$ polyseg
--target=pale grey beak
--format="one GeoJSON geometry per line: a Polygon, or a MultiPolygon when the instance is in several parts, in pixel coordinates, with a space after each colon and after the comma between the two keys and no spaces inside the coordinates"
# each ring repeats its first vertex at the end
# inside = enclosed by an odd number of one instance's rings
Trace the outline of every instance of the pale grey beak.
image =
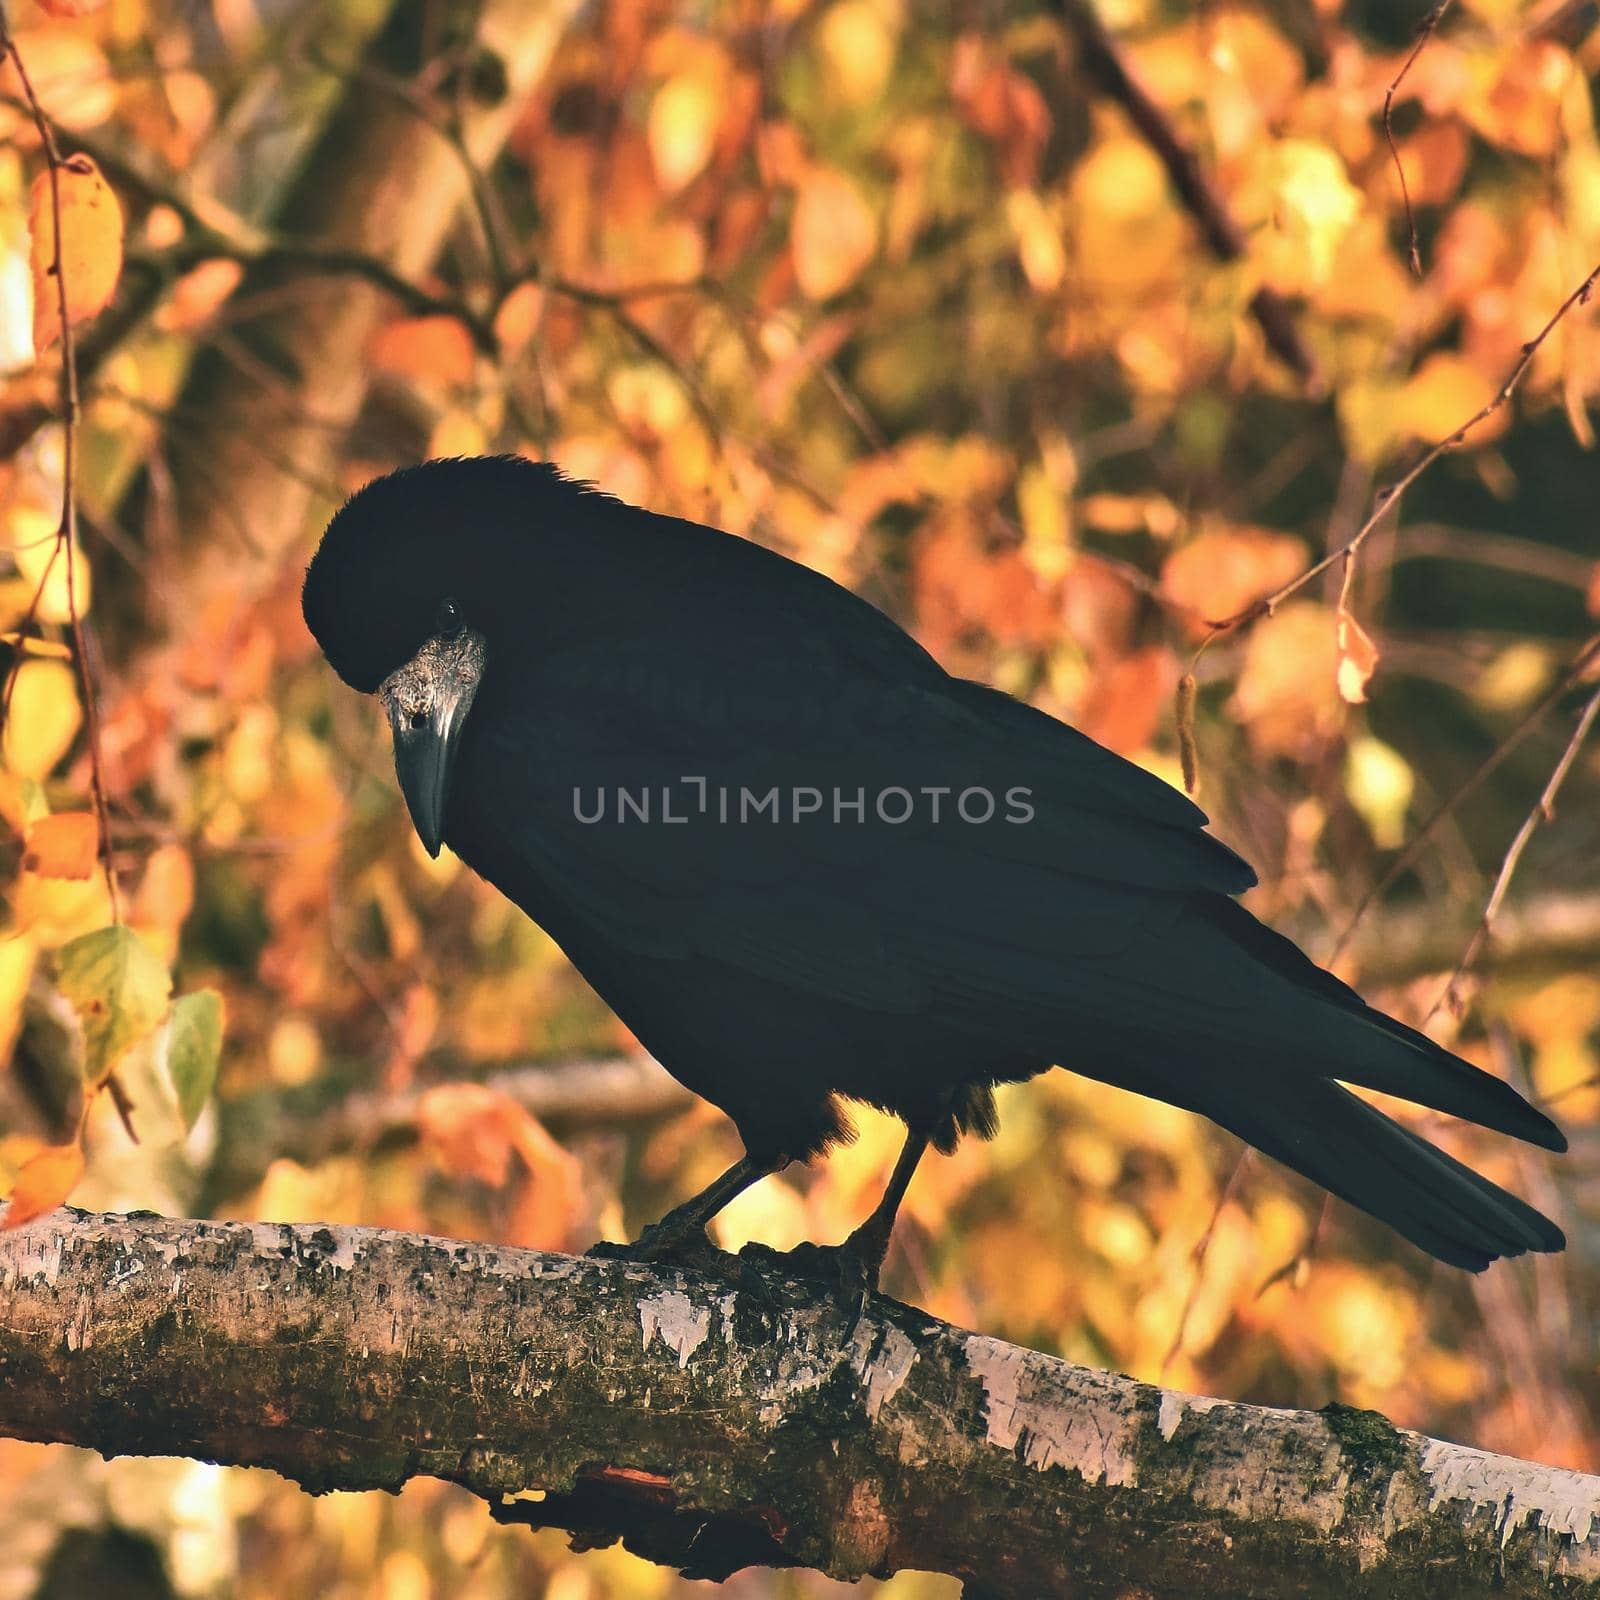
{"type": "Polygon", "coordinates": [[[470,628],[453,635],[431,637],[410,661],[390,675],[379,688],[393,734],[396,773],[418,836],[431,857],[437,857],[444,839],[445,822],[461,732],[481,680],[486,654],[483,636],[470,628]]]}

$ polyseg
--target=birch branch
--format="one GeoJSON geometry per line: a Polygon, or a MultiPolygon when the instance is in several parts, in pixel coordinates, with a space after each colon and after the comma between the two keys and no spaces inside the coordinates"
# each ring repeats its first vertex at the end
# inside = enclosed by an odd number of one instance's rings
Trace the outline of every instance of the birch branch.
{"type": "Polygon", "coordinates": [[[570,1529],[588,1546],[621,1540],[644,1557],[714,1580],[747,1565],[807,1565],[846,1579],[919,1567],[961,1576],[974,1600],[1215,1594],[1335,1597],[1600,1596],[1600,1479],[1426,1439],[1367,1412],[1274,1410],[1189,1397],[1005,1344],[876,1298],[858,1324],[819,1286],[765,1269],[763,1289],[669,1268],[587,1260],[365,1229],[185,1221],[61,1211],[0,1237],[0,1433],[20,1438],[269,1467],[310,1489],[396,1489],[416,1474],[444,1477],[485,1497],[499,1520],[570,1529]]]}

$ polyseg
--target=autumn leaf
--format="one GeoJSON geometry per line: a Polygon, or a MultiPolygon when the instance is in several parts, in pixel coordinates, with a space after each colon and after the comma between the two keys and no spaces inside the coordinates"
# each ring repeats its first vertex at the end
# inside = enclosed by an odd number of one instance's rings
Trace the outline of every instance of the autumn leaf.
{"type": "Polygon", "coordinates": [[[875,255],[877,244],[877,221],[856,183],[842,171],[815,165],[802,179],[791,224],[790,238],[797,280],[804,294],[815,300],[827,300],[852,284],[875,255]]]}
{"type": "Polygon", "coordinates": [[[1083,733],[1127,756],[1144,748],[1155,734],[1179,676],[1172,653],[1166,646],[1154,645],[1138,649],[1096,672],[1091,691],[1076,719],[1083,733]]]}
{"type": "Polygon", "coordinates": [[[1218,620],[1233,617],[1293,579],[1305,564],[1305,547],[1299,539],[1265,530],[1240,527],[1216,527],[1205,530],[1172,552],[1163,566],[1161,583],[1164,594],[1199,618],[1218,620]]]}
{"type": "Polygon", "coordinates": [[[1337,619],[1337,637],[1338,659],[1337,682],[1340,695],[1349,703],[1360,703],[1366,701],[1366,688],[1378,661],[1378,649],[1350,612],[1341,607],[1337,619]]]}
{"type": "Polygon", "coordinates": [[[3,736],[5,763],[16,775],[43,779],[69,750],[80,726],[82,714],[72,668],[55,660],[27,660],[19,667],[13,680],[3,736]]]}
{"type": "Polygon", "coordinates": [[[167,968],[130,928],[112,925],[68,942],[57,954],[57,986],[78,1013],[84,1033],[86,1083],[91,1087],[101,1085],[123,1055],[155,1029],[167,1012],[172,979],[167,968]]]}
{"type": "Polygon", "coordinates": [[[223,998],[216,990],[206,989],[182,996],[172,1004],[167,1037],[166,1064],[185,1129],[192,1129],[211,1094],[219,1067],[224,1018],[223,998]]]}
{"type": "MultiPolygon", "coordinates": [[[[60,266],[70,321],[74,326],[97,315],[113,297],[122,267],[124,223],[119,201],[91,158],[80,153],[66,158],[57,171],[61,228],[60,266]]],[[[48,169],[33,180],[30,220],[30,256],[34,294],[33,341],[39,353],[61,337],[61,294],[56,273],[56,200],[48,169]]]]}
{"type": "Polygon", "coordinates": [[[683,189],[705,169],[713,151],[724,102],[717,85],[706,74],[690,71],[671,77],[656,93],[649,112],[647,136],[651,157],[661,187],[669,196],[683,189]]]}
{"type": "Polygon", "coordinates": [[[25,635],[12,631],[0,632],[0,644],[19,653],[24,657],[43,660],[71,661],[71,649],[58,641],[40,638],[32,635],[25,635]]]}
{"type": "Polygon", "coordinates": [[[49,878],[85,879],[93,873],[99,853],[99,837],[97,819],[90,812],[68,812],[44,817],[33,823],[27,830],[23,862],[24,870],[49,878]]]}
{"type": "Polygon", "coordinates": [[[510,1097],[481,1084],[448,1084],[427,1090],[418,1107],[417,1119],[425,1147],[443,1168],[500,1190],[512,1175],[511,1157],[516,1154],[527,1177],[516,1200],[511,1231],[514,1237],[536,1247],[562,1247],[576,1219],[581,1201],[581,1177],[576,1159],[556,1142],[537,1119],[510,1097]]]}
{"type": "Polygon", "coordinates": [[[1232,714],[1244,724],[1253,747],[1262,754],[1286,755],[1303,760],[1313,760],[1343,724],[1343,704],[1334,684],[1340,659],[1334,616],[1323,606],[1308,600],[1288,603],[1252,626],[1247,635],[1244,661],[1231,705],[1232,714]]]}
{"type": "Polygon", "coordinates": [[[893,68],[898,43],[895,10],[866,0],[837,0],[823,15],[817,29],[817,42],[827,69],[831,92],[849,106],[864,106],[879,96],[893,68]]]}
{"type": "MultiPolygon", "coordinates": [[[[46,117],[64,129],[85,129],[105,121],[116,110],[120,93],[105,53],[88,31],[63,22],[51,22],[18,31],[14,36],[15,48],[24,61],[31,84],[46,117]]],[[[21,84],[11,60],[0,65],[0,91],[15,103],[23,101],[21,84]]],[[[18,113],[28,146],[37,148],[37,135],[24,109],[18,113]]],[[[8,123],[7,132],[18,124],[8,123]]]]}
{"type": "Polygon", "coordinates": [[[372,367],[389,376],[438,387],[465,387],[474,377],[476,352],[471,335],[457,318],[443,314],[401,318],[378,329],[368,343],[367,358],[372,367]]]}
{"type": "Polygon", "coordinates": [[[19,1172],[0,1228],[9,1229],[16,1228],[55,1209],[64,1202],[84,1173],[85,1159],[81,1145],[75,1144],[44,1147],[25,1163],[19,1172]]]}
{"type": "MultiPolygon", "coordinates": [[[[36,623],[65,624],[88,613],[92,599],[92,569],[80,545],[75,542],[70,545],[58,538],[59,510],[27,505],[15,508],[6,530],[18,574],[33,596],[33,618],[36,623]]],[[[61,646],[61,657],[70,659],[70,652],[61,646]]],[[[36,649],[35,655],[50,653],[36,649]]]]}
{"type": "Polygon", "coordinates": [[[423,1142],[438,1163],[447,1170],[497,1188],[505,1184],[524,1119],[531,1120],[529,1113],[503,1094],[477,1084],[445,1084],[429,1089],[419,1101],[417,1119],[423,1142]]]}

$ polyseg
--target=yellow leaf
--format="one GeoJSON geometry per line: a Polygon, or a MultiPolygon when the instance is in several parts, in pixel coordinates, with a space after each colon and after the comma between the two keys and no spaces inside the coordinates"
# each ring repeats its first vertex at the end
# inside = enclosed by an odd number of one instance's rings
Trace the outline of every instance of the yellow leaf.
{"type": "MultiPolygon", "coordinates": [[[[1403,387],[1393,405],[1392,424],[1397,432],[1433,443],[1448,437],[1491,399],[1495,391],[1495,382],[1462,356],[1448,351],[1429,356],[1403,387]]],[[[1502,433],[1510,421],[1510,408],[1503,408],[1480,423],[1469,437],[1474,444],[1484,443],[1502,433]]]]}
{"type": "Polygon", "coordinates": [[[1348,610],[1340,608],[1337,619],[1337,645],[1339,657],[1337,673],[1337,684],[1341,697],[1352,704],[1366,701],[1366,687],[1377,664],[1378,652],[1371,639],[1348,610]]]}
{"type": "Polygon", "coordinates": [[[26,871],[50,878],[86,879],[94,872],[99,852],[99,832],[96,818],[90,812],[67,812],[44,817],[30,825],[27,831],[23,864],[26,871]]]}
{"type": "Polygon", "coordinates": [[[37,955],[37,948],[33,940],[25,935],[14,934],[0,941],[0,1060],[9,1060],[21,1025],[24,1006],[37,955]]]}
{"type": "MultiPolygon", "coordinates": [[[[91,596],[90,566],[80,546],[74,544],[69,552],[66,543],[58,538],[60,510],[25,501],[14,506],[6,519],[5,542],[10,546],[19,576],[27,587],[37,622],[66,623],[72,621],[74,604],[79,617],[87,613],[91,596]]],[[[51,655],[51,649],[34,649],[36,655],[51,655]]],[[[69,651],[58,646],[61,656],[70,659],[69,651]]]]}
{"type": "Polygon", "coordinates": [[[873,212],[853,179],[836,169],[816,165],[802,179],[791,224],[790,238],[796,274],[802,292],[819,301],[837,294],[854,282],[876,253],[877,225],[873,212]]]}
{"type": "MultiPolygon", "coordinates": [[[[84,29],[67,24],[46,24],[17,32],[13,39],[26,67],[30,81],[48,118],[64,127],[81,130],[105,121],[117,107],[118,88],[102,48],[84,29]]],[[[0,132],[9,133],[19,127],[31,148],[38,142],[26,111],[8,111],[0,132]]],[[[0,71],[0,90],[14,102],[21,101],[21,85],[9,59],[0,71]]]]}
{"type": "Polygon", "coordinates": [[[49,878],[24,872],[17,882],[13,907],[13,920],[40,948],[52,949],[106,924],[112,915],[105,875],[97,873],[85,880],[49,878]]]}
{"type": "Polygon", "coordinates": [[[849,106],[861,106],[875,99],[887,83],[897,50],[897,10],[869,0],[841,0],[825,13],[817,29],[817,43],[826,62],[830,94],[849,106]]]}
{"type": "Polygon", "coordinates": [[[1404,842],[1406,818],[1414,790],[1414,773],[1402,755],[1391,746],[1369,734],[1351,741],[1346,759],[1345,784],[1351,803],[1366,823],[1376,844],[1383,849],[1396,848],[1404,842]]]}
{"type": "Polygon", "coordinates": [[[1297,260],[1285,275],[1293,280],[1317,285],[1327,281],[1333,272],[1340,244],[1361,210],[1362,195],[1351,183],[1338,153],[1312,140],[1288,139],[1278,144],[1273,153],[1273,184],[1276,218],[1284,240],[1297,260]]]}
{"type": "Polygon", "coordinates": [[[61,336],[61,298],[60,281],[64,281],[68,314],[73,326],[94,316],[112,299],[121,270],[123,255],[123,218],[119,201],[93,161],[82,153],[67,157],[57,173],[62,234],[60,258],[61,280],[56,275],[56,199],[48,169],[34,178],[30,224],[34,306],[34,349],[41,352],[61,336]]]}
{"type": "Polygon", "coordinates": [[[18,1174],[1,1228],[16,1228],[55,1209],[64,1202],[83,1174],[85,1162],[81,1146],[75,1143],[71,1145],[45,1147],[25,1163],[18,1174]]]}
{"type": "Polygon", "coordinates": [[[1249,629],[1244,662],[1232,703],[1232,711],[1244,725],[1253,746],[1261,754],[1286,755],[1305,760],[1316,759],[1327,740],[1339,732],[1345,714],[1335,686],[1339,655],[1332,613],[1316,602],[1300,601],[1284,605],[1249,629]]]}
{"type": "Polygon", "coordinates": [[[670,195],[683,189],[704,170],[713,152],[724,102],[717,85],[704,74],[690,70],[668,79],[656,93],[648,116],[647,137],[651,158],[662,189],[670,195]]]}
{"type": "Polygon", "coordinates": [[[0,632],[0,644],[19,652],[25,657],[62,661],[72,660],[70,648],[57,641],[20,634],[14,631],[0,632]]]}
{"type": "Polygon", "coordinates": [[[1472,698],[1479,704],[1498,712],[1516,711],[1525,707],[1550,684],[1558,669],[1559,657],[1550,649],[1528,639],[1508,644],[1488,662],[1471,687],[1472,698]]]}
{"type": "Polygon", "coordinates": [[[1041,578],[1050,581],[1060,578],[1072,564],[1074,559],[1067,499],[1043,465],[1029,465],[1018,476],[1016,493],[1025,537],[1023,551],[1028,563],[1041,578]]]}
{"type": "Polygon", "coordinates": [[[170,964],[176,957],[179,931],[192,906],[194,897],[194,868],[188,852],[181,845],[169,844],[158,848],[149,857],[131,908],[131,922],[143,938],[170,964]]]}
{"type": "Polygon", "coordinates": [[[1037,193],[1031,189],[1017,189],[1008,194],[1006,202],[1007,216],[1016,237],[1019,261],[1031,287],[1039,293],[1048,293],[1058,288],[1066,273],[1067,261],[1060,230],[1050,216],[1037,193]]]}
{"type": "Polygon", "coordinates": [[[506,297],[495,316],[494,333],[503,351],[510,354],[521,350],[531,342],[543,322],[546,302],[544,287],[535,283],[523,283],[514,288],[506,297]]]}
{"type": "Polygon", "coordinates": [[[479,455],[488,447],[487,433],[481,421],[471,412],[463,408],[454,408],[441,415],[435,423],[428,442],[428,455],[435,458],[479,455]]]}
{"type": "Polygon", "coordinates": [[[45,778],[69,750],[80,726],[81,712],[74,673],[69,667],[57,661],[27,660],[17,669],[3,735],[5,761],[13,774],[35,778],[45,778]]]}

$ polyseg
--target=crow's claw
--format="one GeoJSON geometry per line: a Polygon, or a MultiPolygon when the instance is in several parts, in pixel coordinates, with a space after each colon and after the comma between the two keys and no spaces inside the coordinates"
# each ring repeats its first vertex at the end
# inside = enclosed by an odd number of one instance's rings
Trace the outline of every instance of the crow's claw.
{"type": "Polygon", "coordinates": [[[762,1319],[772,1322],[781,1308],[766,1280],[750,1261],[717,1248],[702,1229],[665,1229],[657,1224],[645,1229],[638,1239],[629,1243],[599,1241],[586,1252],[587,1258],[683,1266],[723,1282],[736,1292],[748,1294],[757,1302],[762,1319]]]}

